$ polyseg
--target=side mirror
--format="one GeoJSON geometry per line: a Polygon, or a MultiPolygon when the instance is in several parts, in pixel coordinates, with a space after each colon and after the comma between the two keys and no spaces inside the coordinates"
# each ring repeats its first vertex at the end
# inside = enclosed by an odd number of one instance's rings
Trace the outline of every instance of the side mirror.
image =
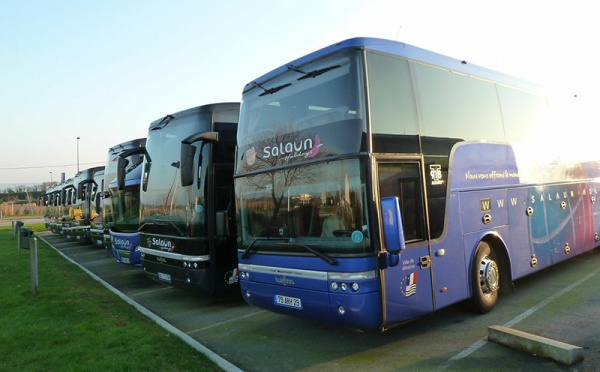
{"type": "Polygon", "coordinates": [[[101,192],[96,191],[95,194],[94,203],[95,201],[95,210],[97,214],[101,214],[102,200],[103,193],[101,192]]]}
{"type": "Polygon", "coordinates": [[[183,187],[188,186],[193,184],[194,178],[194,158],[196,149],[193,145],[186,143],[181,143],[180,164],[180,169],[181,183],[183,187]]]}
{"type": "Polygon", "coordinates": [[[216,235],[219,236],[228,236],[229,234],[228,215],[227,211],[223,210],[224,211],[217,211],[216,216],[216,235]]]}
{"type": "Polygon", "coordinates": [[[147,191],[149,176],[152,162],[146,161],[144,163],[144,167],[142,177],[142,189],[145,193],[147,191]]]}
{"type": "Polygon", "coordinates": [[[117,186],[118,190],[124,190],[125,186],[126,167],[129,163],[129,160],[119,156],[117,160],[117,186]]]}
{"type": "Polygon", "coordinates": [[[384,241],[386,249],[390,254],[397,254],[405,249],[405,240],[402,225],[402,220],[400,210],[398,197],[386,197],[381,200],[381,207],[384,241]]]}

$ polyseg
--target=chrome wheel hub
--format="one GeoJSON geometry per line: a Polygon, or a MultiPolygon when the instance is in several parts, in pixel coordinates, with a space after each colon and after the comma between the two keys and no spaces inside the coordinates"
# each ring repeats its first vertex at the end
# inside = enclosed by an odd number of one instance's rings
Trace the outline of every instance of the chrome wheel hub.
{"type": "Polygon", "coordinates": [[[499,289],[499,270],[497,265],[495,261],[491,260],[489,256],[486,255],[482,260],[480,264],[480,283],[482,292],[487,295],[491,294],[499,289]]]}

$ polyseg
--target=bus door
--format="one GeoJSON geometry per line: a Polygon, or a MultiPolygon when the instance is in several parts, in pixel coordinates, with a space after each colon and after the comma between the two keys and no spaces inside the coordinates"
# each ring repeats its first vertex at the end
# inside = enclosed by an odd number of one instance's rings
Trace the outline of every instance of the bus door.
{"type": "Polygon", "coordinates": [[[393,324],[429,313],[433,311],[432,283],[430,249],[427,230],[422,168],[420,158],[413,160],[380,160],[377,165],[380,200],[386,197],[397,197],[399,206],[406,248],[400,254],[398,264],[394,266],[390,265],[381,265],[380,270],[383,316],[384,325],[393,324]]]}

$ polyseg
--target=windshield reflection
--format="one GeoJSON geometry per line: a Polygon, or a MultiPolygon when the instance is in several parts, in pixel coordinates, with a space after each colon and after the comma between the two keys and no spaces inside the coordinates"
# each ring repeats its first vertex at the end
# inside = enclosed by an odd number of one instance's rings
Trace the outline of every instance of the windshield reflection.
{"type": "MultiPolygon", "coordinates": [[[[207,127],[206,117],[202,115],[195,115],[182,118],[149,133],[146,147],[152,158],[150,163],[145,163],[144,167],[141,211],[142,217],[141,225],[145,232],[148,228],[154,233],[180,236],[184,235],[191,236],[198,234],[203,235],[205,210],[202,189],[192,192],[192,186],[196,189],[197,185],[181,187],[180,174],[180,155],[181,141],[191,133],[200,132],[207,127]]],[[[198,146],[199,142],[192,146],[198,146]]]]}
{"type": "MultiPolygon", "coordinates": [[[[237,180],[236,187],[240,209],[243,246],[249,246],[252,242],[265,245],[264,241],[257,243],[256,238],[284,238],[288,241],[310,245],[317,245],[321,250],[338,253],[345,252],[363,252],[370,246],[365,204],[365,186],[358,159],[349,159],[300,167],[296,167],[249,176],[237,180]]],[[[273,248],[279,250],[284,248],[272,244],[273,248]]],[[[291,245],[286,249],[294,249],[291,245]]]]}

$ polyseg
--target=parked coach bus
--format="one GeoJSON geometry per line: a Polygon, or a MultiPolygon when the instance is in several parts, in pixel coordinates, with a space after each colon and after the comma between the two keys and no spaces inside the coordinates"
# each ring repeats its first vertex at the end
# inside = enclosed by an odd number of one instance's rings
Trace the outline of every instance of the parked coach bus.
{"type": "Polygon", "coordinates": [[[142,165],[145,153],[145,139],[144,145],[122,152],[119,156],[117,168],[117,177],[109,186],[111,198],[111,212],[113,220],[113,224],[110,228],[110,232],[112,245],[112,250],[118,262],[140,266],[139,237],[138,231],[140,218],[140,189],[142,169],[142,165]]]}
{"type": "Polygon", "coordinates": [[[91,208],[94,210],[90,217],[90,227],[88,231],[88,237],[93,246],[97,245],[102,246],[102,237],[100,237],[100,245],[95,241],[99,238],[91,231],[95,231],[102,226],[103,216],[103,192],[105,172],[105,167],[102,167],[99,171],[94,172],[93,181],[94,186],[93,187],[91,197],[91,208]]]}
{"type": "Polygon", "coordinates": [[[62,227],[63,209],[63,202],[61,199],[63,195],[62,190],[64,186],[66,181],[63,180],[52,187],[52,191],[49,198],[49,208],[51,217],[48,229],[55,234],[60,234],[62,227]]]}
{"type": "Polygon", "coordinates": [[[60,183],[60,193],[57,199],[59,213],[55,227],[52,231],[60,235],[65,236],[65,230],[71,226],[71,222],[79,213],[74,207],[76,192],[75,194],[74,178],[70,178],[60,183]]]}
{"type": "Polygon", "coordinates": [[[90,237],[89,233],[91,220],[95,217],[95,209],[93,208],[92,199],[98,187],[94,178],[96,173],[104,170],[104,166],[89,168],[79,171],[74,178],[73,182],[72,197],[72,215],[68,225],[63,228],[63,235],[68,239],[83,241],[89,241],[90,237]]]}
{"type": "Polygon", "coordinates": [[[49,186],[46,192],[43,196],[43,201],[45,208],[44,216],[45,218],[45,226],[46,230],[52,230],[52,225],[56,224],[56,220],[58,212],[56,205],[56,197],[59,192],[60,188],[57,183],[53,183],[55,184],[49,186]]]}
{"type": "Polygon", "coordinates": [[[395,41],[357,38],[335,44],[301,58],[256,79],[244,88],[239,123],[235,181],[238,221],[240,288],[247,303],[275,312],[313,319],[352,328],[382,330],[466,299],[479,312],[488,312],[497,303],[499,289],[509,289],[512,281],[595,247],[599,241],[598,161],[577,155],[582,148],[574,143],[560,143],[553,137],[565,135],[571,123],[562,123],[562,131],[552,130],[546,97],[538,87],[514,78],[395,41]],[[575,161],[563,162],[565,152],[575,161]]]}
{"type": "Polygon", "coordinates": [[[195,289],[208,294],[238,289],[236,232],[234,214],[233,173],[239,103],[218,103],[185,110],[157,120],[150,125],[146,145],[147,154],[144,160],[141,195],[140,247],[143,271],[150,278],[184,288],[195,289]]]}
{"type": "Polygon", "coordinates": [[[143,147],[145,144],[145,138],[127,141],[116,145],[109,149],[106,163],[102,189],[102,216],[97,216],[90,230],[92,244],[99,247],[103,247],[107,249],[112,249],[109,229],[113,224],[111,205],[111,199],[109,189],[110,183],[116,179],[119,154],[132,149],[143,147]]]}

